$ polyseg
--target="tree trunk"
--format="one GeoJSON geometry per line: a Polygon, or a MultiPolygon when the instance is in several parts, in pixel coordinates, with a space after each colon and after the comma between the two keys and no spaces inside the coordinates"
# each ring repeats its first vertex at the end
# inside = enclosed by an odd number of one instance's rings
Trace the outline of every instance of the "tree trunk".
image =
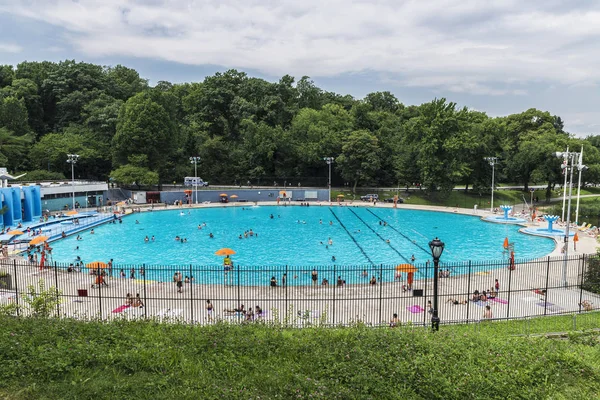
{"type": "Polygon", "coordinates": [[[354,183],[352,193],[354,194],[356,193],[356,189],[358,181],[359,180],[355,180],[354,183]]]}

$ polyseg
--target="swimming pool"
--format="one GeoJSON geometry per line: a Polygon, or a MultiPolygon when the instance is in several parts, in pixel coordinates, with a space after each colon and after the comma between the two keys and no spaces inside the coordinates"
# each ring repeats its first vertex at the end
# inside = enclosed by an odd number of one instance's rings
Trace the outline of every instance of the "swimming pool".
{"type": "MultiPolygon", "coordinates": [[[[232,258],[235,264],[248,268],[255,266],[297,266],[324,268],[354,266],[392,265],[409,262],[413,254],[418,264],[431,259],[428,242],[437,236],[447,244],[441,262],[499,260],[505,257],[502,245],[506,236],[514,243],[517,257],[532,259],[548,254],[554,249],[554,240],[518,233],[519,226],[484,223],[477,217],[450,213],[386,208],[312,206],[308,207],[291,206],[257,206],[217,208],[185,209],[139,213],[125,217],[122,224],[106,224],[95,228],[93,235],[88,231],[82,233],[79,241],[73,236],[52,243],[54,261],[69,263],[81,256],[84,262],[114,260],[115,266],[120,264],[172,266],[175,271],[177,266],[220,266],[223,258],[213,254],[222,247],[232,248],[237,252],[232,258]],[[244,231],[255,231],[255,236],[244,238],[244,231]],[[186,244],[175,240],[176,236],[187,239],[186,244]],[[155,240],[144,241],[146,236],[155,240]]],[[[147,275],[148,279],[169,279],[173,272],[166,272],[161,277],[147,275]]],[[[213,280],[222,283],[222,275],[213,280]]]]}

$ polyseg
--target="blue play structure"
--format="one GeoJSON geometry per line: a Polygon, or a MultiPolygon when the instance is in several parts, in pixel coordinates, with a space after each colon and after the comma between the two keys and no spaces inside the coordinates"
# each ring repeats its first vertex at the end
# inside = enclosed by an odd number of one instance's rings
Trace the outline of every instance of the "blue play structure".
{"type": "Polygon", "coordinates": [[[4,187],[0,189],[1,208],[6,208],[6,212],[0,216],[0,223],[4,226],[9,226],[16,225],[20,222],[31,222],[40,218],[42,214],[41,195],[41,191],[40,186],[27,186],[17,187],[4,187]]]}

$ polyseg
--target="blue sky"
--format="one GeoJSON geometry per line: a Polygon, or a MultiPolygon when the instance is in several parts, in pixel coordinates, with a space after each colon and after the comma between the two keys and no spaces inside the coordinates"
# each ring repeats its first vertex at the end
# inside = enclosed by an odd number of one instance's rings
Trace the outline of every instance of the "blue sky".
{"type": "Polygon", "coordinates": [[[432,0],[399,1],[389,0],[331,1],[253,0],[240,1],[168,0],[0,0],[0,64],[16,64],[21,61],[73,59],[107,65],[122,64],[136,69],[153,84],[160,80],[175,82],[199,81],[215,72],[233,68],[273,81],[286,74],[299,78],[307,74],[323,89],[361,98],[369,92],[390,90],[405,104],[418,104],[442,97],[493,116],[512,114],[534,107],[562,116],[568,131],[577,135],[600,134],[600,47],[600,2],[584,0],[561,1],[549,0],[516,1],[432,0]]]}

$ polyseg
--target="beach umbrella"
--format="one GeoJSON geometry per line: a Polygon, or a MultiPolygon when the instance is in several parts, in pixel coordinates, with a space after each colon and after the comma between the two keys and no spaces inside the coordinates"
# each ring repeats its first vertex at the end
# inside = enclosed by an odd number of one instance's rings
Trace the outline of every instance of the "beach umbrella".
{"type": "Polygon", "coordinates": [[[417,271],[418,270],[414,265],[410,264],[401,264],[395,267],[397,272],[413,273],[417,271]]]}
{"type": "Polygon", "coordinates": [[[344,195],[342,194],[338,194],[337,197],[344,197],[344,195]]]}
{"type": "Polygon", "coordinates": [[[44,242],[48,240],[49,238],[46,236],[41,235],[36,237],[29,242],[30,245],[36,245],[44,242]]]}
{"type": "Polygon", "coordinates": [[[10,235],[21,235],[25,233],[19,230],[12,230],[8,232],[5,232],[10,235]]]}
{"type": "Polygon", "coordinates": [[[223,193],[218,196],[222,197],[227,197],[228,195],[224,193],[223,193]]]}
{"type": "Polygon", "coordinates": [[[104,262],[100,261],[96,261],[86,264],[86,267],[90,269],[102,269],[107,268],[108,265],[104,262]]]}
{"type": "Polygon", "coordinates": [[[237,253],[233,250],[229,248],[224,248],[220,249],[215,252],[215,255],[224,256],[226,256],[235,254],[237,253]]]}
{"type": "Polygon", "coordinates": [[[65,214],[70,216],[74,215],[77,215],[78,213],[78,211],[74,210],[68,212],[65,214]]]}
{"type": "Polygon", "coordinates": [[[235,195],[231,195],[230,198],[235,199],[233,198],[238,198],[238,196],[234,194],[235,195]]]}
{"type": "Polygon", "coordinates": [[[503,246],[506,250],[507,249],[509,248],[509,240],[507,236],[504,241],[503,246]]]}

